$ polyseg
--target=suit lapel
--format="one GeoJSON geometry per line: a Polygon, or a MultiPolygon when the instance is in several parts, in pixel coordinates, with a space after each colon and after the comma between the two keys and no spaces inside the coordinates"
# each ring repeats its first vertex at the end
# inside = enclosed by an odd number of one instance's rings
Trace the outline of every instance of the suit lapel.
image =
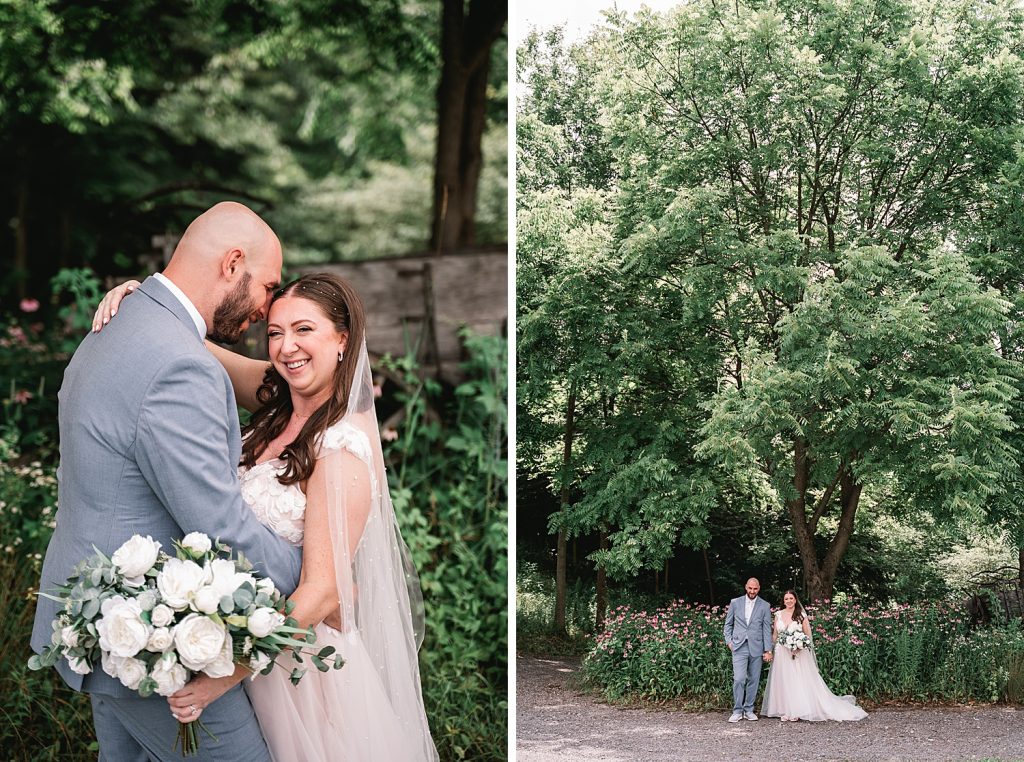
{"type": "Polygon", "coordinates": [[[194,322],[185,307],[171,292],[167,287],[154,277],[150,276],[139,286],[138,290],[152,299],[166,309],[188,328],[191,334],[201,341],[203,340],[199,335],[194,322]]]}

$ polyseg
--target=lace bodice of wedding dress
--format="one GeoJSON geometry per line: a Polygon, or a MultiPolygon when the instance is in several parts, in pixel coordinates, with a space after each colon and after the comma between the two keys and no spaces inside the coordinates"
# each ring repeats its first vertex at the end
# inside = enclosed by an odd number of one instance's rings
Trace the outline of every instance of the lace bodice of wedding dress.
{"type": "MultiPolygon", "coordinates": [[[[240,467],[238,472],[242,496],[251,508],[260,522],[295,546],[302,546],[306,497],[298,484],[282,485],[277,478],[284,470],[285,464],[279,457],[256,464],[251,468],[240,467]]],[[[340,421],[326,431],[320,447],[320,451],[346,449],[370,467],[370,446],[365,434],[346,421],[340,421]]],[[[371,468],[371,489],[376,496],[378,488],[371,468]]]]}

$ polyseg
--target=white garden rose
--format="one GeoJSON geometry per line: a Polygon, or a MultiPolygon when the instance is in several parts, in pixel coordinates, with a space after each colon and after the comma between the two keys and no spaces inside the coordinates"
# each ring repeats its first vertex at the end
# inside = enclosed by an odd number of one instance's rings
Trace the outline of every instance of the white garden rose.
{"type": "Polygon", "coordinates": [[[250,658],[249,665],[250,670],[253,672],[251,679],[255,679],[258,674],[270,664],[271,660],[268,654],[264,652],[257,652],[254,656],[250,658]]]}
{"type": "Polygon", "coordinates": [[[196,553],[200,554],[208,552],[212,549],[212,543],[210,539],[206,534],[199,532],[191,532],[184,537],[181,541],[181,545],[196,553]]]}
{"type": "Polygon", "coordinates": [[[170,558],[164,564],[163,568],[157,576],[157,586],[167,606],[178,611],[185,609],[189,604],[193,596],[206,582],[204,569],[193,561],[170,558]]]}
{"type": "Polygon", "coordinates": [[[145,650],[156,653],[163,652],[170,648],[173,643],[173,633],[168,627],[158,627],[153,630],[147,643],[145,650]]]}
{"type": "Polygon", "coordinates": [[[226,677],[233,674],[235,667],[233,660],[233,645],[231,637],[225,637],[222,650],[218,658],[211,664],[206,667],[202,670],[206,675],[213,678],[226,677]]]}
{"type": "Polygon", "coordinates": [[[118,667],[123,659],[123,657],[118,657],[106,651],[101,651],[101,660],[103,671],[111,677],[116,679],[118,667]]]}
{"type": "Polygon", "coordinates": [[[96,623],[100,648],[120,657],[132,657],[144,648],[149,639],[151,628],[141,617],[142,611],[136,599],[125,599],[119,595],[105,600],[101,608],[102,616],[96,623]]]}
{"type": "Polygon", "coordinates": [[[146,664],[140,660],[128,657],[122,660],[119,664],[117,670],[117,676],[121,683],[131,690],[137,690],[142,681],[147,676],[147,671],[146,664]]]}
{"type": "Polygon", "coordinates": [[[256,638],[261,638],[267,636],[274,630],[285,622],[285,617],[274,609],[267,607],[258,607],[248,618],[247,628],[256,638]]]}
{"type": "Polygon", "coordinates": [[[197,614],[189,614],[174,629],[174,643],[181,662],[186,668],[195,671],[200,671],[218,658],[222,652],[227,634],[224,627],[206,616],[197,614]]]}
{"type": "Polygon", "coordinates": [[[127,578],[139,578],[155,564],[161,544],[148,536],[135,535],[120,546],[111,557],[113,563],[127,578]]]}
{"type": "Polygon", "coordinates": [[[150,675],[156,683],[155,693],[162,696],[170,696],[185,686],[188,679],[188,674],[184,667],[176,662],[173,653],[168,653],[156,662],[150,675]]]}
{"type": "Polygon", "coordinates": [[[86,675],[92,672],[92,668],[83,657],[68,657],[68,662],[72,671],[80,675],[86,675]]]}
{"type": "Polygon", "coordinates": [[[237,572],[234,561],[223,559],[215,559],[207,565],[212,578],[210,584],[213,589],[217,592],[219,597],[232,595],[245,581],[255,585],[255,579],[249,574],[237,572]]]}
{"type": "Polygon", "coordinates": [[[195,609],[205,614],[211,614],[217,611],[221,597],[213,587],[208,585],[198,590],[194,596],[192,602],[195,609]]]}
{"type": "Polygon", "coordinates": [[[276,588],[273,582],[270,578],[265,577],[257,579],[256,583],[256,588],[258,592],[262,592],[271,595],[277,592],[276,588]]]}
{"type": "Polygon", "coordinates": [[[79,646],[79,635],[73,626],[66,626],[61,629],[60,637],[63,644],[69,648],[73,648],[79,646]]]}
{"type": "Polygon", "coordinates": [[[158,604],[153,609],[151,615],[151,621],[154,626],[159,627],[164,627],[168,625],[173,621],[174,615],[174,610],[163,604],[158,604]]]}

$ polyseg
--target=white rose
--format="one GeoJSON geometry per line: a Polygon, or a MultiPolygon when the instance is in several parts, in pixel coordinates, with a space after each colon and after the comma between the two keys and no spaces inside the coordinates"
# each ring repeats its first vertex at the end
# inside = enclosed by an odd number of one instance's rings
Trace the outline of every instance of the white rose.
{"type": "Polygon", "coordinates": [[[198,554],[202,554],[210,551],[212,547],[212,543],[210,539],[206,534],[199,532],[191,532],[184,537],[181,541],[181,545],[198,554]]]}
{"type": "Polygon", "coordinates": [[[205,614],[211,614],[217,611],[221,597],[212,586],[205,586],[196,592],[193,598],[193,605],[195,609],[205,614]]]}
{"type": "Polygon", "coordinates": [[[247,629],[257,638],[265,637],[278,627],[284,624],[286,618],[274,609],[267,607],[258,607],[248,618],[247,629]]]}
{"type": "Polygon", "coordinates": [[[118,657],[106,651],[101,651],[101,659],[104,672],[111,677],[116,679],[118,675],[117,673],[118,667],[123,660],[123,657],[118,657]]]}
{"type": "Polygon", "coordinates": [[[166,651],[173,643],[173,634],[169,628],[165,627],[154,628],[146,645],[146,650],[155,653],[166,651]]]}
{"type": "Polygon", "coordinates": [[[219,657],[211,664],[206,667],[202,670],[208,676],[214,678],[227,677],[233,674],[235,667],[233,659],[233,645],[231,637],[229,636],[224,638],[224,643],[219,657]]]}
{"type": "Polygon", "coordinates": [[[68,662],[72,671],[80,675],[86,675],[92,672],[92,668],[83,657],[68,657],[68,662]]]}
{"type": "Polygon", "coordinates": [[[256,586],[257,591],[272,595],[278,592],[273,582],[270,578],[265,577],[257,579],[256,586]]]}
{"type": "Polygon", "coordinates": [[[145,663],[135,658],[125,658],[119,664],[117,670],[117,676],[121,683],[132,690],[137,690],[142,681],[147,676],[147,669],[145,663]]]}
{"type": "Polygon", "coordinates": [[[180,611],[186,608],[195,592],[204,585],[204,569],[194,562],[170,557],[165,563],[157,578],[157,585],[166,605],[173,609],[180,611]]]}
{"type": "Polygon", "coordinates": [[[174,641],[178,655],[183,665],[190,670],[199,671],[210,664],[220,656],[224,646],[224,641],[227,636],[225,628],[206,616],[195,614],[190,614],[176,626],[174,633],[174,641]]]}
{"type": "Polygon", "coordinates": [[[250,658],[249,667],[253,674],[251,679],[255,679],[258,674],[270,664],[271,661],[270,656],[263,652],[257,652],[254,656],[250,658]]]}
{"type": "Polygon", "coordinates": [[[210,584],[220,597],[225,596],[230,596],[245,582],[253,583],[254,579],[249,574],[236,572],[235,562],[225,559],[215,559],[207,566],[212,577],[210,584]]]}
{"type": "Polygon", "coordinates": [[[163,604],[158,604],[153,609],[151,615],[151,621],[154,626],[159,627],[164,627],[168,625],[173,621],[174,615],[174,610],[163,604]]]}
{"type": "Polygon", "coordinates": [[[158,695],[169,696],[184,687],[188,679],[188,674],[185,668],[176,662],[173,654],[167,654],[157,662],[150,675],[157,684],[155,691],[158,695]]]}
{"type": "Polygon", "coordinates": [[[73,648],[79,646],[79,633],[71,626],[66,626],[62,628],[60,636],[63,644],[69,648],[73,648]]]}
{"type": "Polygon", "coordinates": [[[112,556],[112,561],[127,578],[136,578],[142,576],[155,564],[161,544],[148,536],[135,535],[117,549],[112,556]]]}
{"type": "Polygon", "coordinates": [[[101,649],[120,657],[132,657],[144,648],[149,639],[151,628],[141,618],[142,609],[135,599],[125,599],[120,596],[113,596],[105,601],[101,608],[103,616],[96,624],[101,649]]]}

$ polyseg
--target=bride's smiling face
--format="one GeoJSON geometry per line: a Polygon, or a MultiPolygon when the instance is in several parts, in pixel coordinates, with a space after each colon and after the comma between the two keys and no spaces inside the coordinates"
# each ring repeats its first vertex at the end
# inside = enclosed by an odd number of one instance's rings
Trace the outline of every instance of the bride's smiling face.
{"type": "Polygon", "coordinates": [[[785,609],[793,609],[796,603],[796,599],[794,595],[787,593],[784,597],[783,601],[785,609]]]}
{"type": "Polygon", "coordinates": [[[272,365],[288,384],[294,394],[317,401],[330,395],[335,374],[339,363],[338,356],[347,344],[348,334],[337,331],[333,322],[314,301],[298,296],[284,296],[273,302],[268,319],[268,349],[272,365]]]}

